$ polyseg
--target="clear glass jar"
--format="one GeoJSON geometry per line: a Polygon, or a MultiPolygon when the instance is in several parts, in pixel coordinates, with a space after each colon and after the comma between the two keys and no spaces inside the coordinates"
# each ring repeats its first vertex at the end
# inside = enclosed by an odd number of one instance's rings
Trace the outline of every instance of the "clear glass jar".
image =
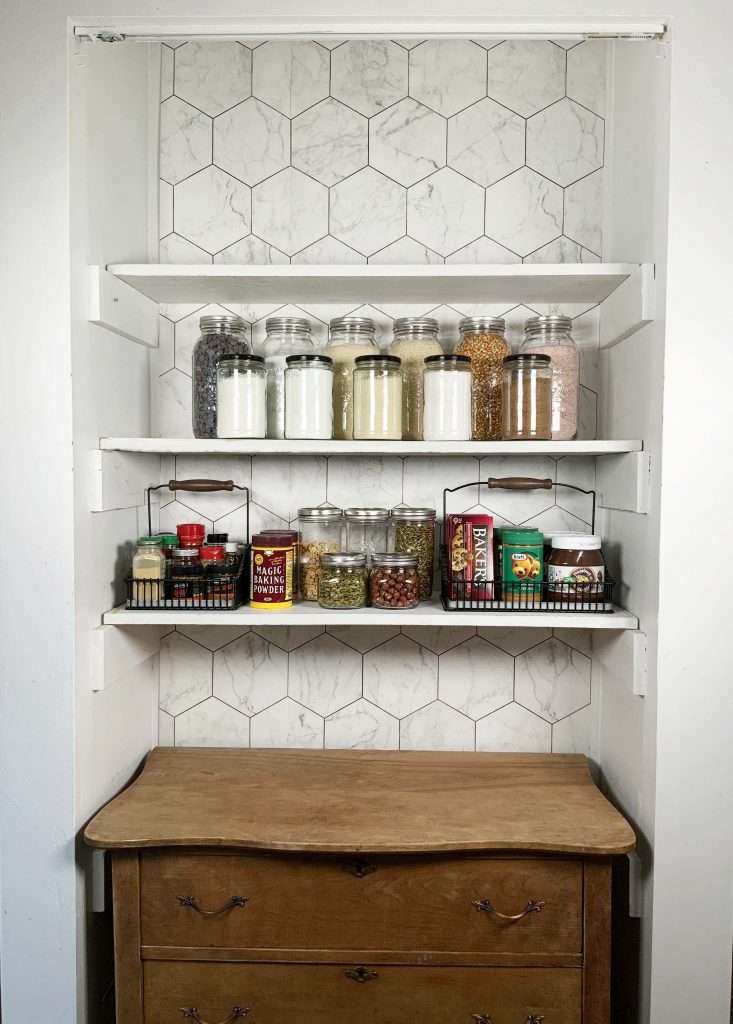
{"type": "Polygon", "coordinates": [[[304,318],[286,317],[271,317],[266,320],[266,337],[262,349],[267,370],[267,438],[281,439],[285,437],[285,378],[286,360],[289,355],[304,354],[314,352],[310,321],[304,318]]]}
{"type": "Polygon", "coordinates": [[[356,357],[353,378],[354,400],[353,423],[353,434],[355,439],[376,440],[402,440],[402,387],[401,364],[400,358],[390,355],[356,357]]]}
{"type": "Polygon", "coordinates": [[[503,417],[503,439],[508,440],[550,440],[552,436],[552,371],[550,357],[543,354],[520,354],[506,358],[504,364],[503,417]]]}
{"type": "Polygon", "coordinates": [[[472,440],[500,440],[502,436],[502,393],[503,361],[509,355],[510,349],[504,337],[505,323],[502,318],[484,317],[469,317],[460,321],[459,327],[461,335],[455,354],[470,356],[472,372],[472,440]]]}
{"type": "Polygon", "coordinates": [[[401,359],[403,383],[402,390],[402,437],[406,440],[423,440],[423,416],[424,404],[423,377],[426,357],[441,355],[443,350],[438,340],[439,325],[437,320],[429,317],[405,317],[395,320],[393,340],[390,346],[389,353],[401,359]]]}
{"type": "Polygon", "coordinates": [[[424,406],[423,435],[425,440],[454,441],[470,440],[472,435],[472,377],[470,357],[463,355],[434,355],[425,358],[424,379],[424,406]]]}
{"type": "Polygon", "coordinates": [[[329,340],[325,352],[333,361],[334,366],[333,389],[333,437],[342,440],[349,440],[353,438],[353,373],[355,360],[358,356],[380,354],[375,339],[375,325],[372,319],[360,317],[339,317],[331,320],[329,327],[329,340]]]}
{"type": "Polygon", "coordinates": [[[217,365],[217,426],[216,437],[221,438],[264,438],[266,434],[266,369],[263,356],[227,354],[219,358],[217,365]]]}
{"type": "Polygon", "coordinates": [[[346,550],[366,554],[368,559],[376,552],[384,552],[387,548],[389,519],[389,510],[381,508],[347,508],[344,513],[346,524],[346,550]]]}
{"type": "Polygon", "coordinates": [[[156,536],[144,536],[139,538],[132,562],[133,590],[133,599],[135,603],[143,606],[157,603],[163,595],[163,585],[160,581],[165,580],[167,561],[160,544],[160,538],[156,536]]]}
{"type": "Polygon", "coordinates": [[[407,609],[416,607],[420,599],[420,585],[417,564],[417,556],[412,554],[390,553],[374,553],[369,579],[369,593],[370,603],[373,607],[392,609],[407,609]]]}
{"type": "Polygon", "coordinates": [[[351,610],[366,607],[367,578],[366,555],[359,553],[342,553],[338,554],[322,554],[318,587],[318,600],[321,607],[329,609],[338,609],[351,610]]]}
{"type": "Polygon", "coordinates": [[[579,353],[571,334],[572,322],[569,317],[558,315],[532,317],[525,323],[525,338],[519,350],[520,354],[543,354],[551,357],[552,381],[552,401],[551,436],[553,440],[571,440],[576,437],[577,431],[579,392],[579,353]]]}
{"type": "Polygon", "coordinates": [[[333,384],[333,364],[330,357],[316,353],[286,356],[285,387],[285,437],[292,439],[331,439],[333,430],[332,388],[333,384]]]}
{"type": "Polygon", "coordinates": [[[174,602],[183,604],[200,601],[203,585],[203,572],[198,548],[175,548],[173,552],[170,572],[171,578],[171,596],[174,602]]]}
{"type": "Polygon", "coordinates": [[[420,597],[424,600],[430,599],[433,589],[435,544],[436,513],[434,509],[424,508],[399,507],[391,510],[390,551],[406,554],[413,554],[417,556],[417,566],[420,585],[420,597]]]}
{"type": "Polygon", "coordinates": [[[213,315],[200,318],[200,336],[193,349],[192,362],[192,423],[194,438],[217,438],[217,363],[221,356],[228,355],[248,355],[250,350],[247,338],[248,326],[242,318],[231,315],[213,315]]]}
{"type": "Polygon", "coordinates": [[[318,601],[318,583],[320,572],[320,559],[323,554],[342,552],[343,510],[332,506],[300,508],[298,512],[298,528],[299,532],[298,551],[298,568],[299,590],[301,598],[306,601],[318,601]]]}

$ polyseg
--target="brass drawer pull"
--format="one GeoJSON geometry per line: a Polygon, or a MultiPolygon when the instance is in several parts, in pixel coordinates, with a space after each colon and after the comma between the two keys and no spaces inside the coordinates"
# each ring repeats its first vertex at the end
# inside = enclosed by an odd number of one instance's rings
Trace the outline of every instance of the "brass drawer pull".
{"type": "MultiPolygon", "coordinates": [[[[219,1024],[232,1024],[232,1022],[240,1018],[244,1018],[250,1012],[249,1008],[245,1008],[240,1006],[234,1006],[231,1011],[230,1015],[219,1024]]],[[[181,1012],[186,1019],[194,1022],[194,1024],[207,1024],[200,1016],[198,1010],[194,1007],[188,1008],[181,1008],[181,1012]]]]}
{"type": "Polygon", "coordinates": [[[346,865],[346,870],[356,878],[362,878],[377,871],[376,866],[364,860],[357,860],[346,865]]]}
{"type": "Polygon", "coordinates": [[[189,907],[204,917],[215,917],[224,914],[237,907],[244,907],[248,901],[248,897],[238,896],[232,896],[219,910],[207,911],[202,909],[194,896],[177,896],[176,898],[182,907],[189,907]]]}
{"type": "MultiPolygon", "coordinates": [[[[483,911],[493,915],[500,920],[506,922],[517,922],[532,913],[538,913],[545,907],[545,901],[541,900],[529,900],[524,909],[519,913],[515,915],[507,915],[500,912],[495,908],[489,899],[471,901],[477,911],[483,911]]],[[[527,1024],[537,1024],[530,1019],[527,1024]]]]}
{"type": "Polygon", "coordinates": [[[377,972],[368,969],[362,966],[351,969],[347,969],[344,973],[346,977],[359,983],[365,983],[378,977],[377,972]]]}

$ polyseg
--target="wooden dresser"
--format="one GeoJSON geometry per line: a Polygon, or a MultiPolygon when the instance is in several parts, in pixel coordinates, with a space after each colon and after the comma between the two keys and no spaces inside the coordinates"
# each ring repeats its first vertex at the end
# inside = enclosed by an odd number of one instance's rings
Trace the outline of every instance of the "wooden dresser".
{"type": "Polygon", "coordinates": [[[584,756],[560,755],[158,748],[151,753],[139,778],[95,817],[85,831],[87,843],[112,851],[118,1024],[230,1024],[246,1017],[248,1024],[595,1024],[609,1024],[611,857],[630,851],[635,843],[631,828],[593,785],[584,756]]]}

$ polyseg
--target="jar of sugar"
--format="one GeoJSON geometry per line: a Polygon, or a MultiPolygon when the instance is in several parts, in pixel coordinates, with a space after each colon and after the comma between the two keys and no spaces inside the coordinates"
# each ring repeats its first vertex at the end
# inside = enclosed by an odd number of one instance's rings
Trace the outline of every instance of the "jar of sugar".
{"type": "Polygon", "coordinates": [[[333,376],[333,361],[329,356],[313,353],[289,355],[286,359],[285,384],[285,437],[289,439],[331,439],[333,431],[333,409],[332,398],[333,376]]]}
{"type": "Polygon", "coordinates": [[[424,360],[424,402],[423,435],[426,441],[470,441],[472,434],[472,385],[471,358],[465,355],[431,355],[424,360]]]}
{"type": "Polygon", "coordinates": [[[217,438],[264,438],[266,434],[266,372],[265,361],[261,356],[251,355],[225,354],[217,361],[217,438]]]}
{"type": "Polygon", "coordinates": [[[520,350],[521,355],[538,354],[550,357],[552,377],[551,418],[551,435],[553,440],[572,440],[577,435],[579,390],[579,353],[571,334],[572,320],[562,314],[532,317],[525,323],[525,338],[520,350]]]}
{"type": "Polygon", "coordinates": [[[279,316],[268,318],[266,322],[266,336],[262,349],[267,370],[267,438],[281,439],[285,437],[285,373],[287,356],[295,354],[311,353],[315,351],[312,339],[310,321],[304,318],[279,316]]]}

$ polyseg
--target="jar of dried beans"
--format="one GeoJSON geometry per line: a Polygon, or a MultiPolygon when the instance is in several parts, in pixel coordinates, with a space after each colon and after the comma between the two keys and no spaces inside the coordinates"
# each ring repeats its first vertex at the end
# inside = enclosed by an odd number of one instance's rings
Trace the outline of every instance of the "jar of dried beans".
{"type": "Polygon", "coordinates": [[[571,334],[572,321],[569,317],[554,315],[530,318],[525,325],[525,338],[519,354],[544,354],[551,358],[552,384],[551,434],[552,440],[571,440],[576,437],[577,429],[579,390],[579,353],[571,334]]]}
{"type": "Polygon", "coordinates": [[[331,506],[301,508],[298,512],[298,527],[299,531],[298,554],[299,588],[301,598],[306,601],[318,601],[318,586],[320,571],[320,559],[323,554],[340,552],[342,548],[343,513],[341,509],[331,506]]]}
{"type": "Polygon", "coordinates": [[[366,604],[366,582],[367,578],[366,555],[359,553],[328,553],[321,556],[321,565],[318,586],[318,598],[320,606],[327,609],[341,609],[346,610],[363,608],[366,604]]]}
{"type": "Polygon", "coordinates": [[[441,355],[443,350],[438,340],[439,321],[429,317],[406,317],[395,320],[393,340],[389,352],[401,360],[402,368],[402,439],[407,440],[423,440],[423,419],[424,395],[423,378],[426,358],[430,356],[441,355]]]}
{"type": "Polygon", "coordinates": [[[472,440],[498,440],[502,438],[502,394],[503,362],[510,350],[504,336],[505,324],[503,318],[469,317],[460,321],[461,337],[455,353],[471,358],[472,380],[472,440]]]}
{"type": "Polygon", "coordinates": [[[374,553],[372,560],[372,566],[369,577],[369,588],[370,602],[373,607],[392,609],[405,609],[414,608],[420,601],[417,556],[412,554],[392,553],[374,553]]]}
{"type": "Polygon", "coordinates": [[[429,508],[413,508],[405,506],[393,509],[391,515],[391,528],[390,547],[393,552],[404,554],[412,554],[416,556],[420,588],[420,598],[426,600],[431,597],[433,586],[436,512],[429,508]]]}
{"type": "Polygon", "coordinates": [[[504,363],[503,436],[504,440],[551,440],[551,430],[552,370],[549,356],[541,354],[519,354],[506,358],[504,363]]]}

